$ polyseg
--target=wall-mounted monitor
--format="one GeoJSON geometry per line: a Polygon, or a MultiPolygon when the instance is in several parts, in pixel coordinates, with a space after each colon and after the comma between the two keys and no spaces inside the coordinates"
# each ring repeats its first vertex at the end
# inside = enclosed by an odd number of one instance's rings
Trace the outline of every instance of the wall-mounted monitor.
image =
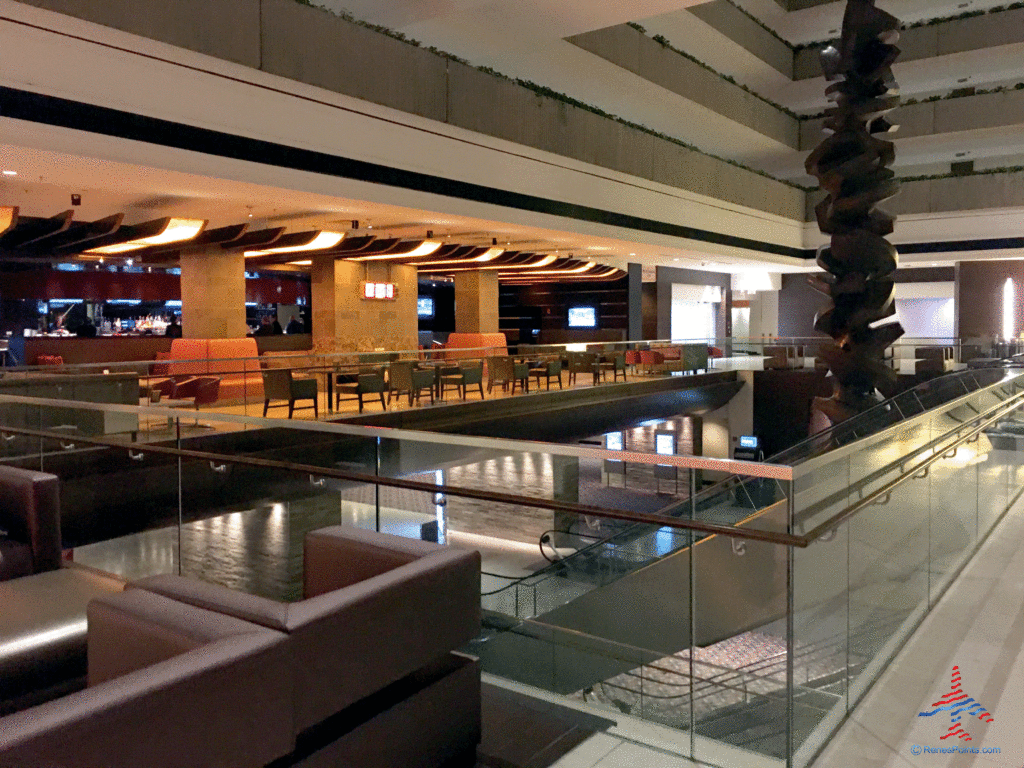
{"type": "Polygon", "coordinates": [[[757,436],[743,435],[739,439],[739,444],[741,448],[748,449],[759,449],[759,439],[757,436]]]}
{"type": "Polygon", "coordinates": [[[614,432],[605,434],[605,449],[610,450],[619,451],[623,450],[623,433],[619,432],[614,432]]]}
{"type": "Polygon", "coordinates": [[[665,432],[659,431],[655,433],[655,450],[658,455],[676,455],[676,434],[672,432],[665,432]]]}
{"type": "Polygon", "coordinates": [[[568,308],[568,328],[597,328],[598,323],[596,306],[576,306],[568,308]]]}
{"type": "Polygon", "coordinates": [[[417,298],[417,312],[419,317],[424,318],[433,318],[435,313],[434,300],[432,297],[421,297],[423,296],[417,298]]]}

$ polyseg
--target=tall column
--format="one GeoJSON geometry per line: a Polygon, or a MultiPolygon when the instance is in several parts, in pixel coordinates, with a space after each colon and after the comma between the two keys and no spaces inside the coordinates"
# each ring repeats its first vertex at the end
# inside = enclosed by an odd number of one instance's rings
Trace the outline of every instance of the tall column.
{"type": "Polygon", "coordinates": [[[187,338],[244,338],[248,332],[245,309],[246,294],[244,255],[240,252],[226,252],[217,246],[185,251],[180,254],[182,315],[182,335],[187,338]]]}
{"type": "Polygon", "coordinates": [[[462,333],[497,333],[499,329],[499,291],[498,274],[495,270],[456,273],[454,282],[455,296],[455,331],[462,333]]]}
{"type": "Polygon", "coordinates": [[[643,268],[641,264],[630,263],[627,268],[628,300],[628,331],[627,340],[635,341],[644,339],[643,328],[643,304],[642,300],[643,278],[643,268]]]}
{"type": "Polygon", "coordinates": [[[416,349],[418,342],[418,317],[417,312],[418,278],[415,266],[381,262],[354,262],[314,256],[311,271],[312,332],[313,349],[320,352],[343,351],[371,351],[375,349],[400,350],[416,349]],[[392,300],[363,299],[364,282],[394,283],[396,297],[392,300]]]}

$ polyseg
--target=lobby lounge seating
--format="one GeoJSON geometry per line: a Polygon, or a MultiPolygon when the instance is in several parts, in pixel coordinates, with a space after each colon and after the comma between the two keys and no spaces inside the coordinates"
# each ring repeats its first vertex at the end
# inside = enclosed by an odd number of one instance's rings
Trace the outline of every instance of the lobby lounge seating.
{"type": "Polygon", "coordinates": [[[295,376],[293,370],[288,368],[277,368],[262,371],[264,399],[263,417],[266,417],[272,400],[282,400],[287,401],[289,420],[293,417],[296,401],[312,400],[312,405],[303,407],[314,409],[314,417],[318,417],[318,399],[317,382],[316,378],[299,377],[295,376]]]}
{"type": "Polygon", "coordinates": [[[305,536],[303,601],[282,603],[178,576],[155,576],[137,581],[133,587],[286,634],[291,678],[284,689],[293,692],[290,722],[299,740],[339,713],[351,711],[352,717],[339,720],[340,737],[319,755],[324,764],[352,766],[404,766],[427,768],[463,756],[471,763],[480,732],[479,668],[474,660],[451,653],[478,635],[480,624],[480,557],[477,553],[340,525],[315,531],[305,536]],[[343,724],[354,719],[364,724],[346,734],[343,724]]]}
{"type": "Polygon", "coordinates": [[[802,348],[790,346],[766,345],[763,349],[763,353],[766,358],[763,365],[765,370],[773,370],[801,368],[803,363],[803,352],[802,348]]]}
{"type": "Polygon", "coordinates": [[[133,589],[93,600],[88,606],[88,687],[0,719],[0,766],[60,766],[64,768],[190,768],[194,766],[226,766],[258,768],[293,751],[294,734],[291,728],[291,682],[285,634],[246,621],[202,609],[143,590],[133,589]]]}
{"type": "Polygon", "coordinates": [[[507,355],[507,341],[504,333],[450,333],[444,347],[444,360],[477,359],[490,356],[501,355],[507,355]]]}
{"type": "Polygon", "coordinates": [[[626,359],[624,353],[618,353],[605,355],[603,361],[599,365],[603,378],[607,379],[609,372],[612,376],[613,382],[617,380],[621,372],[623,382],[626,382],[626,359]]]}
{"type": "Polygon", "coordinates": [[[577,375],[581,373],[592,375],[592,384],[596,385],[600,382],[601,372],[598,356],[594,353],[582,352],[569,352],[567,355],[567,360],[568,382],[570,386],[575,386],[577,375]]]}
{"type": "Polygon", "coordinates": [[[123,592],[97,597],[88,606],[88,687],[0,718],[0,765],[75,768],[192,768],[197,765],[254,768],[270,764],[343,765],[347,767],[473,765],[480,736],[480,675],[477,661],[454,652],[480,632],[480,554],[359,529],[335,527],[306,534],[303,601],[285,604],[174,575],[141,579],[123,592]]]}
{"type": "Polygon", "coordinates": [[[373,372],[355,375],[355,381],[351,381],[352,374],[338,374],[334,388],[336,401],[335,408],[339,409],[343,394],[353,395],[347,400],[358,399],[359,412],[363,413],[364,403],[363,399],[365,395],[378,395],[383,409],[388,409],[384,394],[387,390],[387,385],[382,367],[373,372]]]}
{"type": "Polygon", "coordinates": [[[459,392],[461,399],[466,399],[468,387],[475,386],[479,388],[481,399],[485,399],[483,384],[483,363],[476,365],[459,366],[451,369],[442,369],[440,373],[441,395],[443,400],[445,391],[451,387],[455,387],[459,392]]]}
{"type": "Polygon", "coordinates": [[[0,581],[59,569],[61,565],[61,542],[59,488],[59,478],[54,475],[21,468],[0,465],[0,531],[7,532],[0,535],[0,581]]]}
{"type": "Polygon", "coordinates": [[[528,391],[529,367],[527,363],[517,363],[511,357],[493,356],[487,358],[488,372],[488,394],[492,391],[495,384],[501,384],[503,391],[507,391],[510,383],[512,388],[512,394],[514,394],[518,383],[523,391],[528,391]]]}
{"type": "Polygon", "coordinates": [[[435,403],[434,388],[434,369],[416,370],[414,362],[392,362],[389,367],[389,387],[387,399],[389,404],[393,394],[396,398],[405,393],[408,397],[408,403],[411,408],[414,399],[418,402],[423,392],[426,391],[430,397],[431,404],[435,403]]]}
{"type": "Polygon", "coordinates": [[[177,338],[172,340],[171,351],[171,361],[166,364],[168,375],[172,378],[200,376],[214,376],[221,379],[219,394],[220,401],[234,402],[251,401],[257,402],[263,398],[263,383],[260,374],[261,368],[256,340],[252,338],[224,339],[195,339],[177,338]]]}
{"type": "Polygon", "coordinates": [[[536,366],[531,368],[529,373],[531,377],[536,378],[538,389],[542,378],[546,381],[546,389],[550,390],[551,386],[551,379],[555,378],[559,384],[559,389],[563,389],[561,376],[562,368],[562,363],[559,359],[558,360],[543,361],[536,366]]]}

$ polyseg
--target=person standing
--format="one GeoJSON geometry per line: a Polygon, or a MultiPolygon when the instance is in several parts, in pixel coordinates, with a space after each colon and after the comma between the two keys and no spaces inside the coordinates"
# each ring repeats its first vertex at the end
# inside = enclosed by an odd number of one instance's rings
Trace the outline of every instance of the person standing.
{"type": "Polygon", "coordinates": [[[179,323],[177,315],[172,315],[170,321],[166,327],[165,332],[165,337],[176,338],[182,338],[182,328],[179,323]]]}

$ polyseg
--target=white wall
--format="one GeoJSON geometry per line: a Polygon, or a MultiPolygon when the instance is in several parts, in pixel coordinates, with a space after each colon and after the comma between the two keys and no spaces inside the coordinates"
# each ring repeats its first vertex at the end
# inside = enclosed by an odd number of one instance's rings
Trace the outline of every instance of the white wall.
{"type": "Polygon", "coordinates": [[[673,283],[672,288],[671,321],[671,338],[675,340],[698,339],[713,339],[716,335],[716,304],[703,299],[720,298],[720,289],[710,287],[673,283]]]}
{"type": "Polygon", "coordinates": [[[954,300],[950,298],[920,298],[916,299],[896,299],[896,314],[905,331],[905,337],[916,338],[944,338],[952,337],[954,333],[954,300]]]}

